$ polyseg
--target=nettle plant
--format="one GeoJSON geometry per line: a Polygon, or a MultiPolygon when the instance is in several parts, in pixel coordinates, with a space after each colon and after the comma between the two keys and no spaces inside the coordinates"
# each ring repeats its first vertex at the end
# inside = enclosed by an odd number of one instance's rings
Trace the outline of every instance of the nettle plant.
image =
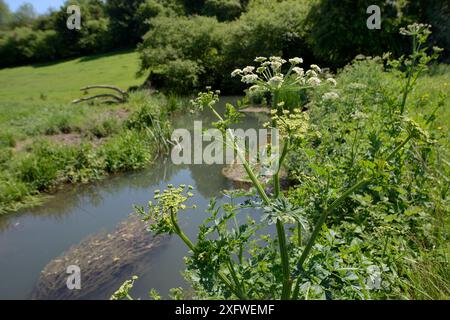
{"type": "MultiPolygon", "coordinates": [[[[280,150],[273,150],[277,164],[270,183],[273,187],[271,192],[260,180],[257,172],[248,162],[241,144],[229,128],[240,119],[238,110],[229,103],[223,116],[215,108],[220,92],[210,90],[199,94],[192,104],[199,109],[209,108],[216,116],[218,121],[213,124],[225,135],[231,135],[230,143],[241,160],[252,186],[250,191],[225,191],[227,201],[218,202],[215,198],[211,199],[208,209],[209,217],[201,224],[195,242],[183,232],[177,219],[186,208],[193,208],[193,187],[182,185],[177,187],[170,185],[166,191],[155,191],[154,200],[149,202],[149,208],[137,207],[137,212],[150,222],[148,227],[155,235],[174,234],[181,238],[191,252],[185,259],[187,268],[185,275],[194,288],[196,298],[267,299],[350,298],[369,298],[373,274],[367,271],[378,267],[359,252],[352,252],[351,248],[331,230],[326,227],[325,222],[349,198],[369,186],[374,186],[394,169],[390,163],[411,139],[420,139],[427,136],[420,127],[410,120],[400,122],[404,132],[402,139],[393,141],[391,149],[370,160],[370,164],[355,181],[338,192],[326,192],[314,195],[319,198],[327,197],[317,209],[316,219],[311,221],[304,208],[294,206],[284,194],[280,186],[280,171],[290,151],[301,148],[303,140],[320,136],[311,123],[307,112],[302,111],[300,104],[297,108],[287,108],[285,102],[280,97],[280,92],[289,92],[293,94],[321,92],[325,89],[326,93],[321,95],[324,101],[339,99],[339,95],[334,90],[336,82],[333,78],[325,77],[318,66],[314,65],[308,70],[301,68],[302,58],[294,58],[287,61],[279,57],[257,57],[255,62],[260,63],[258,67],[251,66],[233,71],[232,76],[240,76],[242,81],[250,86],[249,91],[260,90],[270,94],[272,113],[268,126],[278,129],[283,144],[280,150]],[[250,218],[249,209],[260,214],[259,219],[250,218]]],[[[329,187],[332,179],[330,173],[325,183],[329,187]]],[[[183,296],[178,288],[176,297],[183,296]]]]}

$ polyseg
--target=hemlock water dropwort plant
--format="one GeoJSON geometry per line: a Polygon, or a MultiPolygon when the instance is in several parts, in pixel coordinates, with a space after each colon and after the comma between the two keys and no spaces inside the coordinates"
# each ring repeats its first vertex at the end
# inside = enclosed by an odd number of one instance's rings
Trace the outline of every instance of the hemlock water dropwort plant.
{"type": "MultiPolygon", "coordinates": [[[[422,139],[427,134],[411,121],[402,121],[404,135],[394,148],[373,160],[372,171],[365,172],[357,181],[340,191],[322,207],[316,207],[318,219],[313,222],[308,220],[303,208],[294,206],[282,192],[280,182],[280,171],[290,151],[294,148],[301,148],[304,140],[314,133],[314,127],[310,122],[308,113],[303,111],[300,105],[290,110],[285,107],[285,101],[281,100],[279,94],[282,90],[297,94],[301,90],[314,91],[321,87],[329,91],[321,97],[325,100],[337,100],[340,96],[333,89],[337,82],[332,78],[324,78],[320,67],[312,64],[307,71],[300,67],[303,61],[300,57],[287,60],[278,57],[259,57],[255,59],[259,66],[250,66],[232,71],[232,77],[240,76],[242,82],[250,86],[249,90],[263,90],[271,94],[271,120],[265,125],[278,129],[283,141],[282,149],[277,155],[278,168],[271,181],[274,191],[268,192],[265,184],[259,180],[257,172],[246,160],[242,147],[231,134],[229,142],[236,151],[252,184],[251,191],[224,191],[226,201],[219,203],[215,198],[211,199],[207,212],[210,216],[201,224],[195,241],[185,234],[178,222],[178,214],[187,209],[195,209],[195,205],[188,204],[194,199],[193,188],[182,185],[178,187],[169,186],[167,190],[155,192],[154,201],[150,201],[147,210],[142,207],[136,207],[136,211],[146,220],[150,222],[149,229],[156,234],[176,234],[190,250],[189,256],[185,258],[187,268],[185,275],[194,289],[196,298],[257,299],[296,299],[309,296],[315,289],[307,279],[307,274],[314,272],[326,272],[315,259],[309,259],[321,235],[326,235],[322,243],[339,244],[335,233],[324,226],[327,218],[343,205],[346,200],[366,187],[376,185],[378,177],[394,169],[387,164],[413,139],[422,139]],[[260,218],[256,219],[242,217],[249,208],[261,213],[260,218]],[[276,233],[272,234],[268,231],[269,225],[275,225],[276,233]]],[[[353,297],[367,297],[366,287],[362,279],[371,277],[366,271],[372,268],[353,269],[346,266],[340,252],[336,252],[328,247],[321,247],[322,253],[327,255],[323,263],[337,272],[346,274],[338,283],[353,297]]],[[[215,108],[220,92],[209,90],[200,94],[192,103],[199,109],[209,108],[217,118],[215,127],[226,133],[239,118],[237,109],[229,103],[223,116],[215,108]]],[[[327,184],[329,188],[331,178],[329,174],[327,184]]]]}

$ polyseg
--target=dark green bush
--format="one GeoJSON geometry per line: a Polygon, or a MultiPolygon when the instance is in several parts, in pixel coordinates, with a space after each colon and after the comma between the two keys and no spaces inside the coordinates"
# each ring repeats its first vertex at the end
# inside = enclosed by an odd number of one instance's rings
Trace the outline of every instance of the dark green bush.
{"type": "Polygon", "coordinates": [[[142,71],[151,70],[150,79],[152,85],[158,88],[168,88],[179,93],[189,93],[192,89],[215,84],[221,75],[219,67],[221,65],[223,40],[221,25],[215,18],[196,16],[191,18],[183,17],[176,19],[162,16],[152,20],[150,30],[144,37],[144,41],[139,47],[142,71]]]}
{"type": "Polygon", "coordinates": [[[139,169],[149,164],[152,158],[152,148],[148,145],[149,137],[145,134],[146,133],[128,130],[121,135],[109,141],[100,148],[99,154],[103,156],[105,160],[105,170],[110,173],[122,171],[139,169]]]}
{"type": "Polygon", "coordinates": [[[433,43],[447,49],[450,44],[450,5],[448,1],[436,0],[401,1],[365,0],[341,0],[338,5],[334,0],[319,0],[313,5],[307,17],[308,25],[308,43],[311,47],[314,55],[322,63],[334,67],[341,67],[352,60],[356,55],[361,54],[370,56],[381,55],[388,51],[392,52],[397,56],[409,52],[411,45],[398,31],[400,27],[415,22],[427,23],[433,25],[433,43]],[[378,5],[381,10],[381,20],[382,24],[380,30],[368,30],[366,23],[369,16],[365,10],[371,5],[378,5]]]}
{"type": "Polygon", "coordinates": [[[238,0],[206,0],[203,9],[203,13],[208,16],[216,16],[219,21],[234,20],[240,16],[244,9],[240,1],[238,0]]]}
{"type": "MultiPolygon", "coordinates": [[[[240,19],[230,25],[224,26],[225,31],[227,35],[224,53],[224,70],[233,70],[240,67],[253,64],[254,58],[258,56],[276,56],[293,57],[298,56],[304,58],[306,63],[309,60],[311,55],[306,44],[306,40],[307,34],[305,30],[306,19],[310,6],[310,1],[294,1],[290,0],[281,2],[272,1],[257,3],[250,7],[248,12],[242,15],[240,19]]],[[[229,91],[234,92],[241,88],[239,82],[231,78],[227,75],[224,79],[221,88],[225,91],[229,91]]]]}
{"type": "Polygon", "coordinates": [[[0,67],[4,67],[28,62],[29,61],[44,61],[55,58],[57,54],[57,50],[55,46],[56,36],[56,31],[34,31],[28,27],[24,27],[9,31],[0,32],[0,67]]]}
{"type": "Polygon", "coordinates": [[[43,144],[36,146],[33,154],[28,156],[18,163],[16,170],[20,181],[29,184],[31,188],[40,192],[49,190],[53,186],[59,175],[60,170],[64,169],[65,156],[61,149],[52,147],[47,144],[43,144]]]}
{"type": "Polygon", "coordinates": [[[119,121],[115,118],[108,118],[94,125],[90,130],[93,135],[98,138],[104,138],[116,133],[120,132],[120,125],[119,121]]]}

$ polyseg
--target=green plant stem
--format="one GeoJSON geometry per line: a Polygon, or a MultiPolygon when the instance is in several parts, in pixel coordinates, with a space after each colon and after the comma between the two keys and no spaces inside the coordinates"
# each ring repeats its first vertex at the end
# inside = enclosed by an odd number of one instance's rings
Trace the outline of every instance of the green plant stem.
{"type": "Polygon", "coordinates": [[[405,109],[407,98],[407,97],[409,93],[412,74],[411,76],[411,70],[410,73],[408,75],[407,83],[404,90],[403,95],[400,111],[401,114],[403,114],[405,109]]]}
{"type": "Polygon", "coordinates": [[[297,223],[297,232],[298,242],[298,246],[301,247],[302,245],[302,225],[299,223],[297,223]]]}
{"type": "Polygon", "coordinates": [[[230,135],[233,140],[233,144],[236,151],[240,159],[241,160],[245,170],[253,185],[256,189],[259,195],[267,206],[270,204],[270,200],[266,193],[265,193],[264,189],[251,168],[249,164],[245,158],[241,149],[239,148],[234,140],[234,136],[230,131],[230,135]]]}
{"type": "Polygon", "coordinates": [[[412,135],[410,134],[404,141],[397,146],[385,160],[386,161],[388,161],[392,159],[412,138],[412,135]]]}
{"type": "Polygon", "coordinates": [[[184,233],[179,226],[177,221],[176,216],[173,209],[171,207],[170,212],[170,214],[171,222],[175,230],[175,232],[183,241],[189,248],[191,251],[195,252],[196,250],[195,246],[194,245],[191,241],[184,233]]]}
{"type": "Polygon", "coordinates": [[[411,82],[415,65],[416,61],[416,55],[415,55],[418,50],[416,46],[416,36],[413,36],[413,44],[412,46],[414,58],[408,71],[408,77],[404,93],[403,91],[403,96],[400,111],[401,114],[403,114],[406,106],[407,98],[409,94],[411,86],[411,82]]]}
{"type": "Polygon", "coordinates": [[[290,277],[289,264],[289,260],[286,241],[286,236],[283,224],[279,219],[276,224],[277,233],[278,237],[283,273],[283,288],[281,298],[283,300],[289,299],[292,286],[292,282],[290,277]]]}
{"type": "Polygon", "coordinates": [[[245,296],[240,294],[240,293],[233,285],[229,280],[222,272],[218,272],[217,274],[218,276],[222,281],[237,297],[242,300],[246,300],[249,299],[245,296]]]}
{"type": "MultiPolygon", "coordinates": [[[[328,207],[324,211],[320,217],[316,224],[313,232],[302,254],[298,263],[298,268],[301,270],[306,259],[307,258],[326,219],[330,213],[340,206],[343,201],[352,194],[362,188],[372,180],[368,178],[364,178],[350,188],[346,191],[336,200],[328,207]]],[[[388,161],[392,159],[411,139],[413,135],[410,134],[404,141],[397,146],[385,160],[388,161]]],[[[295,287],[294,292],[293,299],[297,299],[299,293],[300,279],[298,279],[295,287]]]]}
{"type": "Polygon", "coordinates": [[[328,207],[322,214],[316,224],[313,232],[310,238],[304,251],[303,252],[298,264],[300,268],[302,267],[304,262],[309,254],[316,239],[326,219],[330,213],[340,206],[342,202],[346,200],[348,196],[349,196],[363,187],[370,182],[370,179],[362,179],[357,183],[350,188],[345,192],[328,207]]]}
{"type": "MultiPolygon", "coordinates": [[[[180,237],[190,250],[194,252],[194,253],[198,253],[198,252],[195,247],[191,240],[186,236],[179,226],[173,209],[170,209],[170,218],[176,234],[180,237]]],[[[239,289],[236,289],[233,285],[227,278],[224,274],[219,271],[217,274],[218,276],[222,281],[238,298],[242,300],[246,300],[247,299],[246,295],[242,293],[239,289]]]]}
{"type": "Polygon", "coordinates": [[[286,142],[281,155],[280,158],[277,169],[276,173],[275,173],[273,181],[274,181],[274,198],[278,198],[278,197],[280,193],[280,174],[282,166],[285,160],[288,153],[290,147],[290,143],[289,138],[286,142]]]}
{"type": "MultiPolygon", "coordinates": [[[[277,233],[280,249],[280,254],[282,263],[283,273],[283,286],[282,299],[288,299],[290,295],[291,285],[292,283],[290,278],[289,263],[286,242],[286,237],[284,227],[280,220],[277,223],[277,233]]],[[[237,152],[240,157],[246,171],[253,184],[266,205],[270,204],[270,200],[265,192],[261,184],[253,172],[248,163],[242,155],[240,150],[236,145],[237,152]]],[[[287,150],[287,148],[284,149],[287,150]]]]}
{"type": "MultiPolygon", "coordinates": [[[[282,299],[289,299],[292,286],[292,281],[290,278],[289,262],[285,229],[281,221],[277,221],[277,233],[279,244],[283,273],[283,282],[282,299]]],[[[237,152],[239,157],[242,162],[247,174],[252,182],[258,193],[266,205],[270,204],[270,200],[263,188],[244,156],[242,151],[236,143],[232,132],[230,132],[230,136],[233,142],[233,146],[237,152]]],[[[282,164],[285,159],[289,149],[289,140],[283,149],[282,153],[274,180],[275,182],[275,194],[278,198],[280,191],[279,174],[282,164]]],[[[212,108],[211,108],[218,118],[223,121],[223,118],[212,108]]]]}
{"type": "Polygon", "coordinates": [[[244,285],[240,282],[235,271],[233,264],[230,258],[228,260],[228,268],[234,282],[234,285],[236,289],[242,297],[246,297],[243,299],[247,299],[245,292],[244,294],[245,290],[244,285]]]}

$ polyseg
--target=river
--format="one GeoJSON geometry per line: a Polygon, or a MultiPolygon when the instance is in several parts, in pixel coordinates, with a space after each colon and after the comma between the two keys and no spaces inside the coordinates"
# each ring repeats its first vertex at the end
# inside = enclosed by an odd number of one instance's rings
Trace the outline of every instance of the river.
{"type": "MultiPolygon", "coordinates": [[[[221,174],[222,165],[174,165],[168,156],[159,159],[147,169],[113,176],[91,184],[64,187],[41,206],[0,217],[0,299],[30,299],[32,295],[42,271],[53,260],[90,237],[113,232],[122,221],[126,221],[134,210],[132,205],[145,205],[152,196],[155,189],[164,189],[169,184],[177,185],[184,184],[194,186],[194,201],[199,208],[192,210],[188,210],[180,215],[180,223],[188,235],[194,237],[198,224],[206,218],[205,210],[211,197],[223,198],[221,190],[233,188],[232,183],[221,174]]],[[[139,276],[132,291],[134,297],[144,299],[148,298],[148,291],[153,288],[166,298],[170,288],[182,286],[187,287],[181,273],[184,269],[183,257],[188,253],[185,245],[176,237],[162,239],[160,245],[139,256],[131,265],[121,268],[115,275],[103,274],[109,281],[86,294],[77,295],[84,299],[108,299],[123,281],[135,274],[139,276]]],[[[192,129],[194,120],[203,120],[205,126],[213,120],[211,113],[205,111],[201,114],[192,114],[185,112],[175,117],[173,121],[173,127],[192,129]]],[[[260,127],[262,119],[259,115],[247,115],[241,128],[260,127]]],[[[224,103],[237,99],[232,97],[222,98],[220,105],[222,110],[224,103]]],[[[53,299],[58,297],[39,294],[38,299],[53,299]]],[[[83,259],[83,250],[91,250],[82,246],[77,249],[83,259]]],[[[83,293],[83,270],[81,270],[81,284],[83,293]]]]}

